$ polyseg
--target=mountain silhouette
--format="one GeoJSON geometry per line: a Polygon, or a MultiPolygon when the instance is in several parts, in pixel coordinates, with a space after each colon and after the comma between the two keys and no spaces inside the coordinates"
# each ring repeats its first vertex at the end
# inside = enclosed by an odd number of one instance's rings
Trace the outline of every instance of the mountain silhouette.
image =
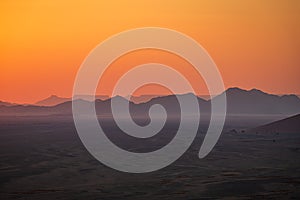
{"type": "MultiPolygon", "coordinates": [[[[33,104],[33,105],[42,106],[55,106],[62,103],[67,102],[72,100],[72,98],[68,98],[60,97],[55,95],[51,95],[45,99],[39,101],[33,104]]],[[[78,96],[74,99],[81,99],[89,101],[90,101],[95,97],[88,95],[81,95],[79,96],[78,96]]],[[[103,95],[96,95],[96,97],[94,98],[104,100],[109,99],[109,96],[103,95]]]]}
{"type": "MultiPolygon", "coordinates": [[[[300,99],[295,95],[286,95],[280,96],[266,93],[256,89],[249,90],[245,90],[238,88],[230,88],[225,91],[227,96],[227,115],[234,115],[238,114],[245,115],[294,115],[300,113],[300,99]]],[[[52,96],[39,103],[48,106],[30,105],[16,105],[14,106],[0,105],[0,115],[43,115],[51,114],[67,115],[72,114],[72,102],[67,98],[61,98],[56,96],[52,96]],[[48,105],[59,101],[64,101],[66,102],[51,106],[48,105]]],[[[148,101],[147,102],[137,103],[129,101],[130,110],[133,114],[140,115],[147,114],[150,107],[155,104],[160,104],[165,107],[168,113],[174,115],[179,115],[180,113],[179,105],[175,95],[170,95],[166,96],[155,97],[148,101]]],[[[102,99],[96,99],[95,104],[96,110],[99,115],[111,115],[111,99],[103,97],[102,99]]],[[[201,113],[210,113],[210,107],[211,101],[197,97],[199,104],[201,113]]],[[[112,98],[118,101],[128,101],[126,98],[117,96],[112,98]]],[[[92,102],[80,99],[80,102],[90,104],[92,102]]],[[[183,94],[182,97],[187,99],[189,95],[195,95],[193,94],[183,94]]],[[[212,99],[219,98],[221,96],[217,96],[212,99]]],[[[191,114],[194,110],[190,110],[191,114]]]]}
{"type": "Polygon", "coordinates": [[[154,98],[161,96],[165,96],[163,95],[142,95],[138,96],[130,96],[126,97],[127,99],[135,103],[135,104],[144,103],[149,101],[154,98]]]}
{"type": "Polygon", "coordinates": [[[0,106],[11,106],[16,105],[16,104],[3,101],[0,101],[0,106]]]}
{"type": "MultiPolygon", "coordinates": [[[[230,88],[226,90],[227,104],[227,113],[232,114],[286,114],[290,115],[300,113],[300,99],[295,95],[286,95],[280,96],[266,93],[256,89],[249,90],[245,90],[238,88],[230,88]]],[[[218,96],[214,97],[218,99],[218,96]]]]}
{"type": "Polygon", "coordinates": [[[50,96],[45,99],[39,101],[34,104],[34,105],[41,106],[54,106],[71,100],[71,98],[67,98],[59,97],[55,95],[52,95],[50,96]]]}

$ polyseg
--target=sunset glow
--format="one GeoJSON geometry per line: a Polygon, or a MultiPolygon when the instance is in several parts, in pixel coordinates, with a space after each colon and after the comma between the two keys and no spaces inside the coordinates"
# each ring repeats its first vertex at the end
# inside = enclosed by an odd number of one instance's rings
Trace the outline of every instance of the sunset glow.
{"type": "MultiPolygon", "coordinates": [[[[205,48],[218,66],[221,73],[226,87],[239,87],[247,89],[256,88],[267,92],[279,94],[288,93],[300,94],[300,56],[300,1],[241,1],[237,0],[225,1],[99,1],[10,1],[6,0],[0,2],[0,65],[1,69],[0,78],[0,100],[19,103],[33,103],[52,94],[64,97],[71,97],[75,76],[83,60],[94,47],[110,36],[129,29],[151,26],[168,28],[176,30],[188,35],[193,38],[205,48]]],[[[99,87],[98,94],[109,94],[112,87],[117,79],[127,69],[133,66],[147,62],[158,62],[170,65],[189,77],[198,94],[207,94],[207,90],[200,77],[196,77],[191,67],[181,59],[166,52],[151,50],[137,51],[122,57],[112,64],[111,70],[107,72],[106,80],[102,80],[104,84],[99,87]]],[[[165,93],[165,89],[155,91],[153,87],[148,86],[136,94],[146,94],[165,93]]]]}

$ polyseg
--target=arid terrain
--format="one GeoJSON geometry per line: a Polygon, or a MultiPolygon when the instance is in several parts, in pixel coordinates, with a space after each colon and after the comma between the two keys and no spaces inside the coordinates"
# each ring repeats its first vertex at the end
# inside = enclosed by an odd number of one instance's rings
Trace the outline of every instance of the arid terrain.
{"type": "MultiPolygon", "coordinates": [[[[0,199],[171,199],[225,199],[229,198],[238,199],[300,199],[300,133],[278,132],[264,130],[260,131],[249,129],[244,126],[233,130],[233,126],[227,123],[219,141],[211,153],[203,159],[199,159],[197,155],[204,135],[205,127],[201,126],[195,141],[188,151],[178,160],[170,166],[155,172],[143,174],[132,174],[119,172],[105,166],[96,160],[90,155],[82,144],[77,134],[71,117],[63,116],[46,116],[42,117],[5,117],[0,119],[0,154],[1,158],[0,171],[0,199]]],[[[163,130],[168,134],[177,130],[170,126],[163,130]]],[[[163,143],[169,139],[166,133],[165,140],[160,138],[155,144],[163,143]]],[[[110,134],[114,134],[118,131],[114,127],[110,127],[110,134]]],[[[120,141],[115,140],[126,147],[126,140],[120,141]]],[[[145,146],[135,146],[137,151],[145,146]]]]}

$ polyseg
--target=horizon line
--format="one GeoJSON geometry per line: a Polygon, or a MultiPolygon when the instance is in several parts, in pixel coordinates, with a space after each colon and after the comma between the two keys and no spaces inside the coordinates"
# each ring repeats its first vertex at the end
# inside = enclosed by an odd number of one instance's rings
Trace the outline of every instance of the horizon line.
{"type": "MultiPolygon", "coordinates": [[[[248,91],[246,92],[255,91],[259,91],[266,94],[280,96],[290,95],[294,95],[300,98],[300,94],[292,93],[282,93],[278,94],[274,93],[269,93],[262,90],[256,88],[246,89],[238,87],[229,87],[222,92],[218,94],[196,94],[192,92],[180,93],[174,94],[152,94],[132,95],[118,95],[112,96],[105,94],[99,94],[91,95],[85,94],[77,95],[77,98],[80,99],[80,97],[95,97],[95,100],[97,100],[97,96],[101,96],[106,97],[108,98],[103,100],[105,100],[110,99],[117,96],[122,97],[128,100],[133,97],[134,98],[136,98],[146,96],[152,96],[153,98],[158,97],[162,97],[176,95],[181,95],[192,94],[198,97],[205,99],[206,100],[210,100],[212,96],[213,97],[217,96],[231,89],[238,89],[242,91],[248,91]],[[210,97],[208,98],[203,98],[204,97],[210,97]]],[[[51,94],[46,97],[36,101],[32,103],[20,103],[3,100],[0,99],[0,102],[18,105],[35,105],[42,101],[43,101],[52,97],[55,97],[63,99],[68,99],[72,100],[74,98],[73,96],[65,97],[54,94],[51,94]]],[[[87,99],[83,99],[81,100],[85,100],[87,99]]]]}

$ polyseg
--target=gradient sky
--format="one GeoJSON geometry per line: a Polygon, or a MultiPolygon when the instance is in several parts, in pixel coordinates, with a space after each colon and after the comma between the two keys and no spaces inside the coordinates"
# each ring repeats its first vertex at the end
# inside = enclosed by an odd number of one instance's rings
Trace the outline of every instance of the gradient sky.
{"type": "MultiPolygon", "coordinates": [[[[21,103],[33,103],[52,94],[66,97],[71,96],[73,84],[76,73],[87,54],[100,42],[112,35],[128,29],[149,26],[158,26],[177,30],[191,36],[201,44],[210,54],[219,68],[227,88],[235,86],[247,89],[256,88],[272,93],[300,93],[300,1],[253,0],[249,1],[232,0],[226,1],[186,1],[140,1],[69,1],[39,0],[18,1],[2,0],[0,4],[0,65],[1,69],[0,78],[0,100],[21,103]]],[[[199,93],[206,93],[205,87],[199,89],[199,93]]],[[[127,59],[126,64],[134,64],[133,60],[127,59]]],[[[118,65],[115,72],[119,72],[118,65]]]]}

